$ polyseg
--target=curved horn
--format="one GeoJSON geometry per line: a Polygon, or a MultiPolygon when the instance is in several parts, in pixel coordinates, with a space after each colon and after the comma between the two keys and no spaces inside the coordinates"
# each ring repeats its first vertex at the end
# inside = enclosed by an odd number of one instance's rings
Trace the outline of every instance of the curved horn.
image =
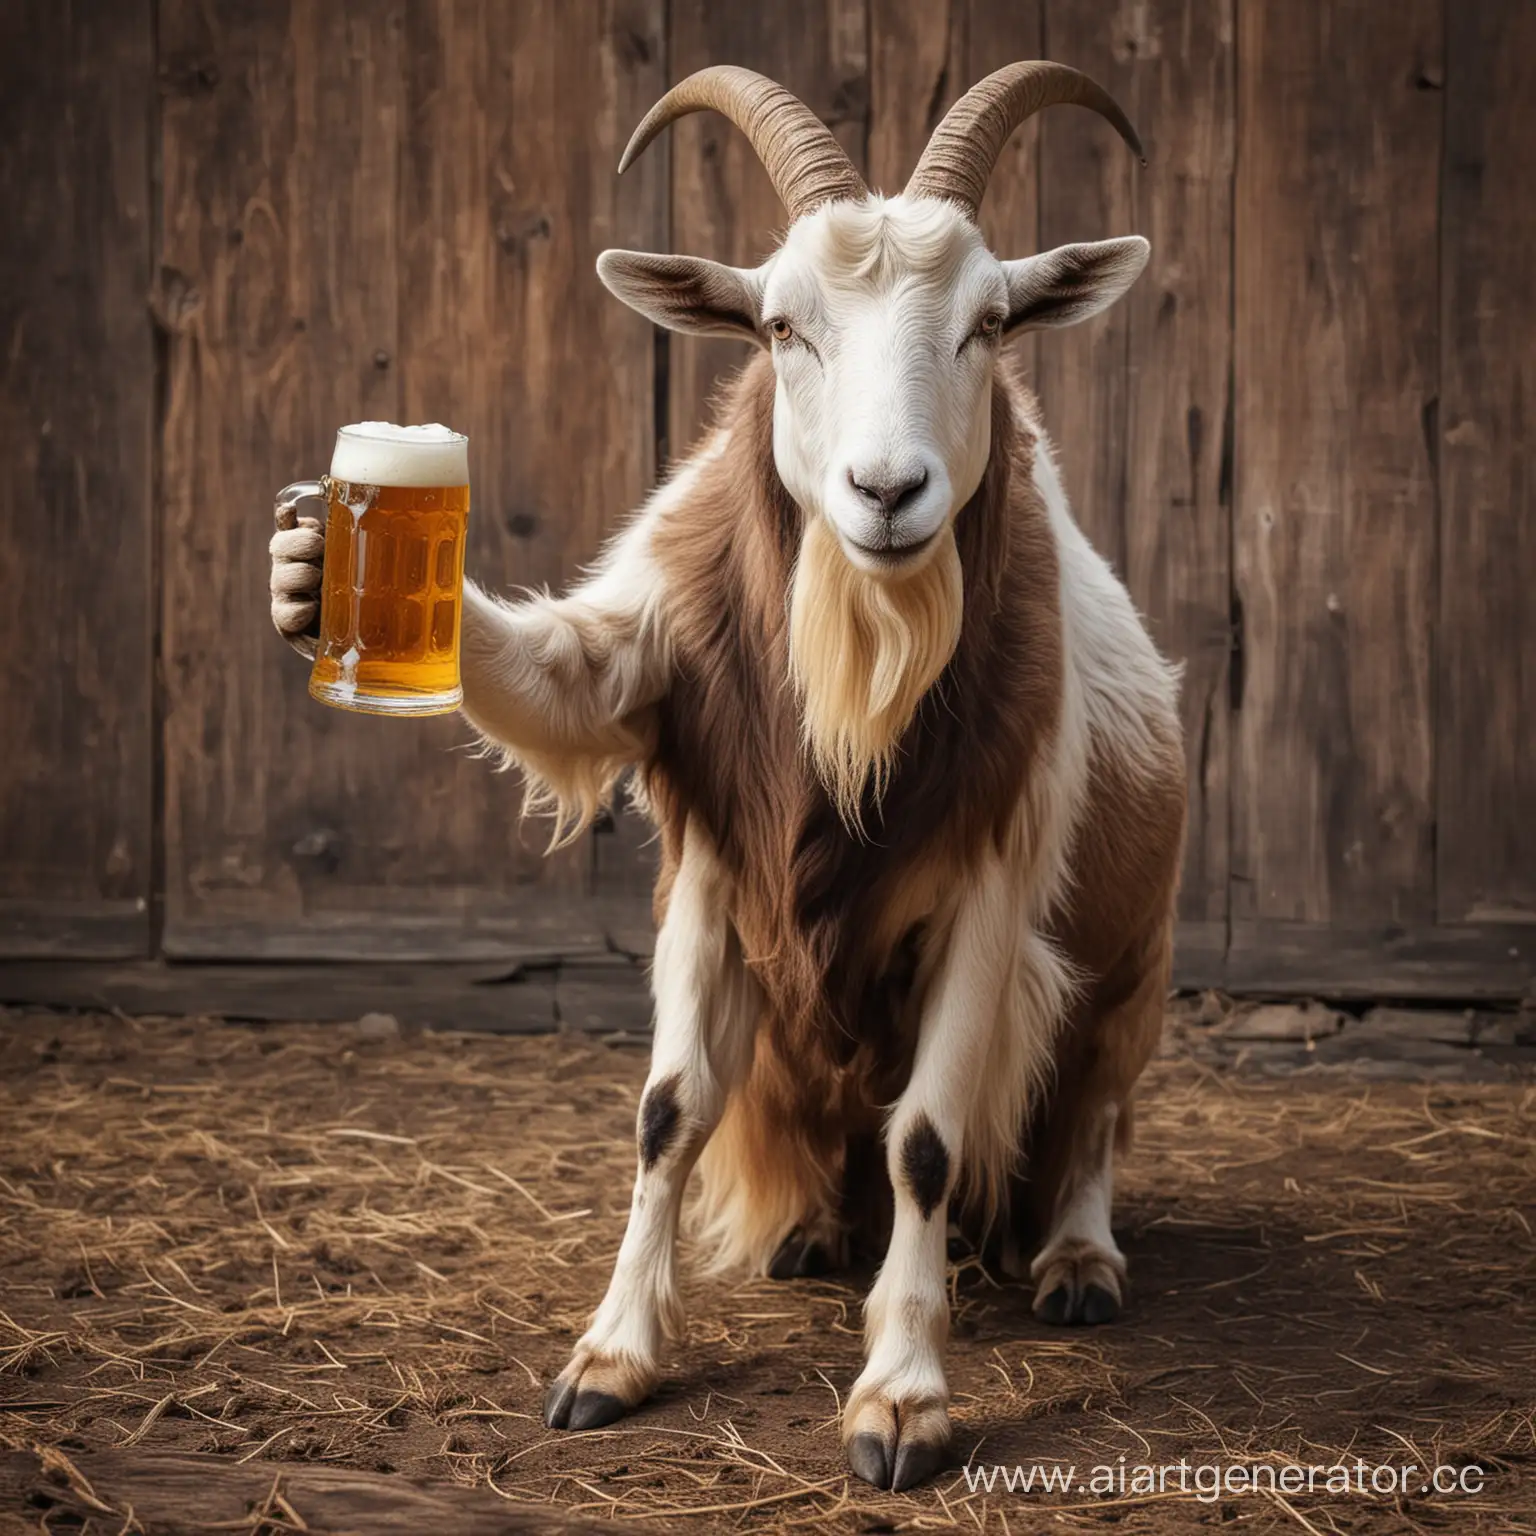
{"type": "Polygon", "coordinates": [[[998,158],[1007,140],[1024,121],[1046,106],[1071,103],[1089,108],[1109,121],[1144,164],[1146,160],[1136,131],[1114,99],[1092,79],[1065,65],[1047,61],[1027,61],[1007,65],[976,84],[955,103],[933,133],[905,190],[907,194],[944,198],[959,202],[975,217],[998,158]]]}
{"type": "Polygon", "coordinates": [[[621,175],[660,131],[677,118],[696,111],[713,110],[722,114],[743,132],[769,174],[776,193],[794,220],[827,201],[839,198],[857,199],[867,195],[866,184],[828,128],[794,94],[758,73],[738,66],[716,66],[697,71],[671,89],[648,113],[636,129],[619,163],[621,175]]]}

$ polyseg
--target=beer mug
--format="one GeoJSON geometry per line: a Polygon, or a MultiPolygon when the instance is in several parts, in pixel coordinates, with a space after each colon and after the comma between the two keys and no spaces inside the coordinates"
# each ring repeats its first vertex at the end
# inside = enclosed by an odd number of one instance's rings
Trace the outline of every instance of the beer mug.
{"type": "Polygon", "coordinates": [[[333,707],[376,714],[427,715],[451,712],[463,701],[459,667],[462,589],[469,500],[467,437],[439,425],[402,427],[387,423],[365,422],[340,428],[328,477],[287,486],[276,498],[275,519],[279,530],[297,527],[300,502],[320,498],[328,502],[318,635],[309,695],[333,707]]]}

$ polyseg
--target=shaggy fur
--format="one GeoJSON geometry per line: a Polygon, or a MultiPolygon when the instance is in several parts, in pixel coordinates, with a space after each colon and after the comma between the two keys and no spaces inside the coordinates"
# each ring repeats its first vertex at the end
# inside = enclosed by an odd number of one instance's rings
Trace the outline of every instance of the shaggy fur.
{"type": "Polygon", "coordinates": [[[690,819],[719,862],[729,921],[764,1002],[747,1069],[702,1155],[698,1223],[716,1262],[764,1269],[794,1226],[839,1247],[845,1207],[888,1210],[889,1194],[849,1187],[848,1146],[873,1139],[911,1072],[921,999],[931,989],[956,907],[982,849],[998,851],[1016,872],[1018,964],[998,1023],[958,1167],[981,1233],[1001,1205],[994,1240],[1050,1218],[1080,1112],[1125,1101],[1155,1041],[1183,819],[1183,775],[1171,670],[1125,634],[1136,622],[1119,585],[1067,514],[1031,395],[1005,367],[994,380],[987,470],[930,561],[899,583],[853,570],[820,520],[791,499],[774,469],[774,369],[760,356],[722,399],[719,424],[571,594],[510,606],[472,591],[465,633],[466,694],[472,719],[527,772],[531,797],[558,800],[566,836],[590,820],[624,762],[639,763],[638,795],[662,833],[656,912],[661,922],[690,819]],[[565,715],[584,689],[602,701],[598,728],[565,715]],[[1014,1178],[1028,1156],[1031,1183],[1014,1178]]]}
{"type": "MultiPolygon", "coordinates": [[[[982,485],[953,527],[964,595],[957,644],[895,747],[881,793],[868,781],[856,810],[865,835],[851,833],[818,770],[817,754],[800,751],[802,724],[791,689],[793,627],[783,598],[793,585],[804,519],[773,473],[771,450],[772,372],[764,359],[749,366],[721,411],[732,428],[727,446],[704,467],[694,494],[657,529],[653,552],[664,574],[677,677],[660,707],[654,750],[645,770],[646,796],[663,832],[663,897],[688,816],[698,817],[731,879],[733,923],[768,1003],[750,1074],[702,1156],[701,1219],[723,1262],[742,1261],[762,1269],[791,1225],[835,1209],[847,1138],[874,1129],[910,1073],[921,972],[933,962],[928,930],[944,931],[949,903],[983,846],[1008,846],[1031,779],[1059,728],[1064,691],[1057,546],[1033,480],[1032,406],[1016,381],[1000,375],[993,398],[993,452],[982,485]]],[[[967,1172],[996,1191],[1017,1156],[1021,1110],[1049,1041],[1029,1065],[993,1063],[1002,1091],[996,1126],[966,1156],[967,1172]]],[[[1041,941],[1040,967],[1063,996],[1036,1000],[1028,1015],[1057,1017],[1071,976],[1041,941]]],[[[821,646],[859,655],[829,617],[821,646]]],[[[841,610],[848,628],[861,622],[855,604],[841,610]]],[[[1000,1028],[998,1050],[1008,1054],[1016,1043],[1000,1028]]]]}

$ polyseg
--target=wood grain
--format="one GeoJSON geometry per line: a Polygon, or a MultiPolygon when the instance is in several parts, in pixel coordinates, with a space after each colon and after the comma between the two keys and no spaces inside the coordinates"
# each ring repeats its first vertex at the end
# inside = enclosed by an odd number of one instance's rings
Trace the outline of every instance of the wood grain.
{"type": "Polygon", "coordinates": [[[1421,423],[1437,389],[1437,206],[1441,95],[1419,85],[1441,71],[1441,0],[1404,0],[1385,25],[1380,7],[1361,0],[1333,0],[1300,9],[1238,0],[1239,141],[1235,242],[1235,570],[1246,630],[1246,677],[1236,735],[1233,787],[1233,919],[1422,924],[1435,913],[1430,636],[1434,612],[1435,484],[1421,423]]]}
{"type": "Polygon", "coordinates": [[[655,244],[662,228],[663,181],[653,172],[619,183],[612,172],[629,116],[661,86],[660,0],[599,0],[499,8],[374,0],[355,8],[207,8],[172,0],[160,23],[172,89],[165,104],[165,264],[176,290],[167,432],[167,947],[197,951],[199,931],[266,930],[265,952],[310,953],[314,917],[429,916],[450,950],[467,926],[514,917],[542,892],[588,889],[587,850],[545,863],[541,827],[520,827],[518,785],[458,753],[469,733],[457,718],[405,723],[330,712],[307,700],[304,671],[269,633],[264,578],[269,496],[284,481],[323,470],[336,424],[367,417],[446,420],[471,434],[471,573],[491,588],[565,580],[598,550],[602,533],[642,497],[652,474],[652,350],[648,330],[603,295],[592,265],[605,244],[655,244]]]}
{"type": "Polygon", "coordinates": [[[742,136],[712,114],[679,122],[620,180],[621,145],[666,84],[709,62],[743,62],[780,78],[827,121],[876,187],[898,191],[942,112],[974,81],[1011,59],[1048,55],[1087,69],[1119,95],[1148,142],[1145,171],[1092,115],[1060,108],[1013,137],[981,215],[999,255],[1138,230],[1153,242],[1152,267],[1124,302],[1084,328],[1015,343],[1039,388],[1079,520],[1124,576],[1164,650],[1182,660],[1192,811],[1181,906],[1182,973],[1245,986],[1364,986],[1499,990],[1529,972],[1519,929],[1536,921],[1536,512],[1528,437],[1536,309],[1526,255],[1536,236],[1536,20],[1518,0],[1406,0],[1389,18],[1370,0],[1283,7],[1247,0],[1149,0],[1105,12],[1052,0],[791,0],[783,7],[718,6],[709,0],[362,0],[348,7],[127,0],[119,6],[9,6],[0,18],[0,185],[11,213],[1,257],[0,577],[7,585],[0,796],[0,955],[115,958],[148,953],[162,863],[165,953],[184,959],[517,958],[650,948],[644,901],[655,851],[633,816],[548,863],[539,826],[519,826],[517,785],[467,758],[458,721],[388,722],[324,710],[305,696],[305,669],[270,634],[265,582],[270,493],[325,466],[336,425],[365,416],[449,420],[472,434],[472,573],[493,589],[566,580],[654,480],[658,443],[688,444],[739,344],[662,337],[600,289],[592,262],[610,244],[754,262],[771,250],[784,213],[742,136]]]}
{"type": "MultiPolygon", "coordinates": [[[[553,970],[532,972],[513,982],[503,982],[508,968],[443,964],[413,966],[395,963],[169,964],[158,961],[87,962],[0,961],[0,1001],[13,1005],[35,1005],[137,1015],[185,1015],[257,1022],[300,1021],[344,1025],[371,1013],[391,1016],[400,1026],[507,1033],[546,1033],[558,1027],[553,970]]],[[[644,996],[643,982],[637,979],[634,992],[644,996]]]]}
{"type": "MultiPolygon", "coordinates": [[[[431,421],[456,403],[471,440],[475,511],[471,518],[470,569],[491,588],[562,586],[597,555],[604,539],[642,499],[654,478],[653,351],[649,324],[611,298],[595,277],[596,256],[613,244],[656,248],[665,241],[665,159],[616,175],[617,161],[632,124],[663,88],[663,0],[542,0],[536,4],[486,8],[474,29],[458,4],[429,4],[407,12],[408,115],[402,180],[402,377],[408,418],[431,421]]],[[[441,799],[442,822],[434,838],[456,865],[475,847],[543,892],[589,890],[592,853],[587,843],[545,859],[543,828],[519,829],[516,795],[486,793],[483,769],[467,764],[479,787],[459,786],[441,799]]]]}
{"type": "Polygon", "coordinates": [[[597,954],[575,959],[533,956],[515,965],[376,962],[361,964],[193,964],[140,960],[111,962],[0,960],[0,1005],[43,1006],[137,1015],[186,1015],[258,1022],[302,1021],[346,1025],[379,1014],[367,1027],[452,1029],[504,1034],[582,1031],[594,1035],[648,1035],[653,1007],[644,964],[617,955],[597,954]]]}
{"type": "Polygon", "coordinates": [[[608,952],[577,955],[527,952],[519,963],[356,963],[206,964],[153,961],[0,960],[0,1005],[32,1005],[140,1015],[190,1015],[240,1021],[349,1023],[373,1013],[406,1028],[462,1029],[494,1033],[541,1033],[578,1030],[598,1035],[649,1032],[652,1008],[645,964],[608,952]]]}
{"type": "Polygon", "coordinates": [[[1536,285],[1531,281],[1536,222],[1536,9],[1520,0],[1489,0],[1447,9],[1444,188],[1441,229],[1442,319],[1440,434],[1441,459],[1438,714],[1438,911],[1441,921],[1536,921],[1536,422],[1536,285]]]}
{"type": "MultiPolygon", "coordinates": [[[[261,1021],[355,1022],[370,1011],[393,1016],[402,1026],[536,1034],[557,1029],[646,1037],[653,1013],[645,959],[613,954],[525,951],[522,960],[464,963],[167,963],[160,961],[0,960],[0,1005],[40,1006],[153,1015],[172,1014],[261,1021]]],[[[1536,944],[1529,925],[1496,924],[1402,927],[1244,921],[1231,925],[1181,922],[1177,933],[1173,985],[1184,990],[1220,989],[1239,995],[1520,1002],[1536,995],[1536,944]]],[[[627,937],[643,957],[649,934],[641,921],[627,937]]]]}
{"type": "MultiPolygon", "coordinates": [[[[1077,520],[1095,546],[1123,577],[1126,570],[1126,507],[1129,473],[1128,413],[1130,393],[1131,307],[1123,301],[1104,314],[1067,330],[1046,332],[1039,338],[1039,389],[1046,420],[1055,441],[1064,484],[1077,520]]],[[[1061,106],[1040,114],[1041,147],[1040,249],[1137,232],[1138,181],[1146,174],[1112,128],[1095,114],[1061,106]]],[[[1044,42],[1050,57],[1091,74],[1137,119],[1133,85],[1154,6],[1122,7],[1110,25],[1101,11],[1047,1],[1044,42]]]]}
{"type": "MultiPolygon", "coordinates": [[[[722,5],[713,0],[674,0],[670,7],[669,78],[674,82],[709,64],[730,63],[755,69],[780,82],[829,124],[856,165],[864,170],[868,91],[865,0],[787,0],[774,6],[722,5]]],[[[772,251],[785,226],[785,214],[759,161],[741,133],[717,114],[703,113],[684,118],[671,127],[672,249],[739,265],[756,265],[772,251]]],[[[675,454],[693,441],[709,418],[709,402],[722,379],[746,360],[750,344],[711,338],[669,336],[669,441],[675,454]]]]}
{"type": "Polygon", "coordinates": [[[1231,354],[1231,236],[1234,148],[1234,41],[1229,7],[1217,0],[1153,0],[1106,17],[1066,4],[1047,4],[1044,30],[1052,57],[1084,70],[1114,93],[1142,134],[1149,164],[1142,168],[1102,120],[1062,107],[1041,118],[1041,247],[1141,232],[1153,246],[1149,267],[1131,293],[1104,317],[1040,338],[1040,393],[1076,518],[1125,580],[1165,654],[1185,666],[1182,713],[1190,790],[1189,825],[1179,911],[1188,922],[1222,922],[1227,913],[1230,603],[1230,501],[1224,468],[1231,354]]]}
{"type": "MultiPolygon", "coordinates": [[[[871,186],[892,194],[902,189],[937,124],[959,96],[988,74],[1006,63],[1040,56],[1043,36],[1043,0],[958,0],[944,8],[916,0],[871,0],[871,52],[868,166],[871,186]]],[[[1040,124],[1038,117],[1023,126],[1008,142],[991,177],[980,221],[990,247],[1003,259],[1032,254],[1037,247],[1039,230],[1040,124]]],[[[1028,335],[1011,344],[1011,354],[1034,373],[1035,339],[1028,335]]]]}
{"type": "Polygon", "coordinates": [[[1188,922],[1224,922],[1228,911],[1232,623],[1230,425],[1233,174],[1235,149],[1234,38],[1227,0],[1157,0],[1136,12],[1127,107],[1143,136],[1149,163],[1135,178],[1134,231],[1146,235],[1153,249],[1148,269],[1124,301],[1129,327],[1126,367],[1126,482],[1122,511],[1125,578],[1162,651],[1184,666],[1181,711],[1189,788],[1188,825],[1179,910],[1188,922]]]}
{"type": "Polygon", "coordinates": [[[148,0],[112,5],[15,5],[0,9],[0,197],[7,223],[0,251],[0,585],[0,651],[6,659],[0,691],[0,954],[56,949],[106,956],[149,952],[152,873],[152,570],[151,456],[155,358],[147,298],[151,256],[149,104],[154,92],[153,16],[148,0]]]}
{"type": "MultiPolygon", "coordinates": [[[[1501,925],[1401,927],[1393,924],[1297,923],[1234,921],[1220,977],[1209,983],[1236,994],[1315,996],[1344,999],[1382,998],[1513,1002],[1529,996],[1536,970],[1536,947],[1529,928],[1501,925]]],[[[1198,984],[1187,975],[1181,985],[1198,984]]]]}
{"type": "MultiPolygon", "coordinates": [[[[1003,260],[1035,254],[1041,247],[1041,194],[1045,160],[1042,135],[1047,115],[1041,115],[1022,126],[1008,141],[995,167],[981,211],[981,227],[991,249],[1003,260]]],[[[956,97],[993,71],[1017,60],[1044,57],[1045,49],[1047,0],[969,0],[967,36],[960,76],[949,83],[956,97]]],[[[1010,356],[1023,366],[1033,386],[1040,388],[1039,334],[1029,333],[1009,343],[1010,356]]]]}
{"type": "Polygon", "coordinates": [[[167,941],[209,921],[298,922],[312,909],[369,902],[406,830],[409,775],[394,806],[380,800],[407,753],[429,738],[441,749],[457,738],[447,721],[408,726],[328,711],[307,699],[305,668],[272,636],[263,574],[272,494],[281,484],[325,472],[337,425],[360,419],[399,419],[395,181],[401,108],[399,29],[385,0],[359,6],[354,20],[298,4],[235,8],[169,0],[161,7],[163,178],[162,308],[169,334],[164,456],[167,941]]]}

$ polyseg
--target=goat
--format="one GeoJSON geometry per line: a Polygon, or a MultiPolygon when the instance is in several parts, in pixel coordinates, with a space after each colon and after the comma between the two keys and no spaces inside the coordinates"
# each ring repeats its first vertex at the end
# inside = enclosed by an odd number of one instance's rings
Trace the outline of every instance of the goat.
{"type": "MultiPolygon", "coordinates": [[[[634,1203],[608,1292],[545,1401],[547,1424],[573,1430],[606,1424],[637,1405],[657,1383],[662,1339],[681,1325],[674,1254],[686,1179],[700,1165],[699,1225],[720,1260],[786,1276],[843,1260],[855,1235],[890,1239],[866,1306],[866,1363],[843,1410],[842,1435],[852,1470],[880,1488],[910,1487],[942,1464],[951,1438],[945,1371],[947,1222],[953,1209],[1016,1275],[1028,1226],[1045,1234],[1030,1271],[1040,1317],[1056,1323],[1100,1323],[1119,1312],[1125,1265],[1109,1226],[1113,1151],[1129,1137],[1131,1090],[1160,1036],[1186,800],[1174,670],[1157,653],[1125,590],[1073,522],[1034,398],[999,355],[1008,335],[1087,319],[1125,293],[1146,264],[1148,244],[1135,236],[1000,262],[983,244],[976,211],[1004,141],[1031,112],[1060,101],[1091,107],[1140,149],[1114,100],[1075,70],[1032,61],[1006,67],[971,89],[942,120],[901,196],[871,194],[828,130],[790,92],[742,68],[709,68],[670,90],[636,129],[620,171],[677,116],[710,107],[745,131],[791,215],[781,246],[754,271],[683,256],[605,251],[597,270],[612,293],[659,325],[747,338],[761,349],[724,398],[717,423],[567,594],[505,603],[467,585],[463,637],[464,714],[571,836],[590,822],[624,772],[660,834],[653,1055],[638,1113],[634,1203]]],[[[313,623],[317,530],[296,529],[274,540],[274,618],[290,637],[313,623]]]]}

